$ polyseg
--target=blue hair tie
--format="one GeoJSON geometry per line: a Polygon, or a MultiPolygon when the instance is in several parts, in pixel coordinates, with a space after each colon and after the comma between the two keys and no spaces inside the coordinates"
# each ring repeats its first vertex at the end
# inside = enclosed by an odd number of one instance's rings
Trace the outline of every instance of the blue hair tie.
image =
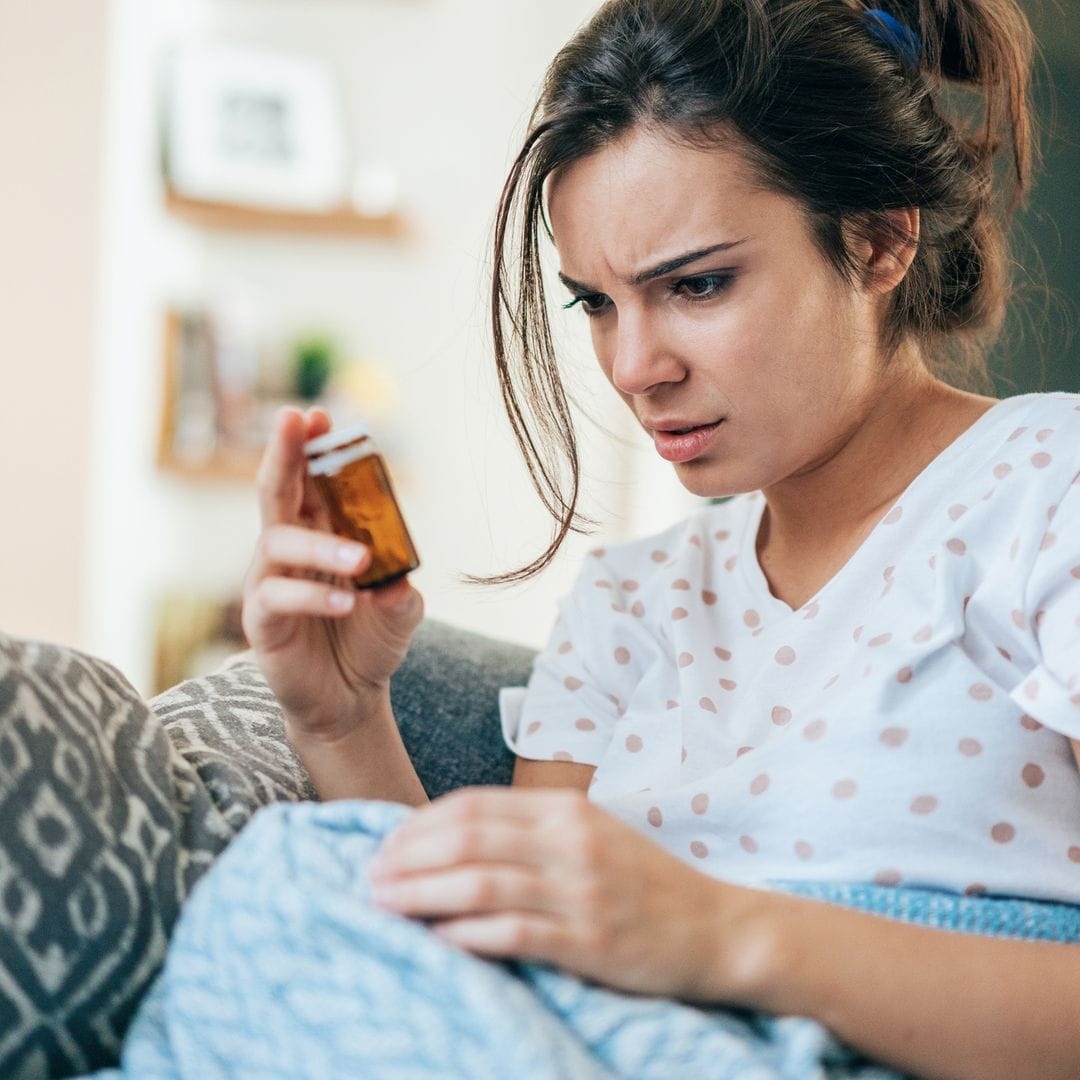
{"type": "Polygon", "coordinates": [[[879,9],[873,8],[863,11],[864,20],[868,33],[900,57],[908,67],[914,70],[918,68],[922,51],[920,39],[915,32],[888,13],[879,9]]]}

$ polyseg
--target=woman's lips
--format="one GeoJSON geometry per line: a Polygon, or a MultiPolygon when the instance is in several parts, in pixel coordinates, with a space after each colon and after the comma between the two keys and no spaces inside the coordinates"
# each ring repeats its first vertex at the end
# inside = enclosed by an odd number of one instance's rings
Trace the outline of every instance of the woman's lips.
{"type": "Polygon", "coordinates": [[[703,453],[712,441],[723,420],[700,426],[683,433],[668,431],[653,430],[652,434],[657,451],[662,458],[672,463],[682,463],[690,461],[703,453]]]}

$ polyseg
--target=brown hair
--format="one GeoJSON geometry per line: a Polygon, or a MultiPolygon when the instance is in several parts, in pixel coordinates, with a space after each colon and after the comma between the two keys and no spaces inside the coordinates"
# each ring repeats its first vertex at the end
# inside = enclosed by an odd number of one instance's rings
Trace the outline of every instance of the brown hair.
{"type": "Polygon", "coordinates": [[[555,171],[601,148],[639,124],[649,123],[695,145],[710,146],[732,131],[764,186],[795,198],[806,209],[819,249],[846,281],[858,276],[848,245],[852,235],[915,242],[894,232],[892,210],[919,208],[921,223],[915,258],[893,297],[882,331],[887,351],[913,338],[936,369],[958,383],[986,378],[985,353],[1000,329],[1009,292],[1006,227],[1029,187],[1033,145],[1028,98],[1033,42],[1029,26],[1014,0],[890,0],[879,5],[916,35],[909,44],[881,32],[858,0],[609,0],[558,54],[549,69],[527,136],[505,183],[495,224],[492,318],[496,362],[504,404],[536,491],[556,523],[551,545],[530,564],[485,580],[506,583],[531,577],[550,562],[568,533],[588,524],[577,511],[580,483],[576,437],[547,318],[540,252],[545,180],[555,171]],[[958,102],[946,82],[973,92],[958,102]]]}

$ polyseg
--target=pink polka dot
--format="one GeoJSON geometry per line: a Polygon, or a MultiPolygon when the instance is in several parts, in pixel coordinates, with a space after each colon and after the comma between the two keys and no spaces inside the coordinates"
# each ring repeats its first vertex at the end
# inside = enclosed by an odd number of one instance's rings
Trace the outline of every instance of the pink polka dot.
{"type": "Polygon", "coordinates": [[[642,601],[638,600],[632,606],[630,610],[635,617],[642,618],[645,614],[646,609],[642,601]]]}
{"type": "Polygon", "coordinates": [[[678,658],[678,667],[683,668],[688,667],[694,663],[694,656],[687,652],[682,652],[678,658]]]}
{"type": "Polygon", "coordinates": [[[744,755],[753,751],[754,747],[750,746],[742,746],[737,750],[736,759],[744,755]]]}
{"type": "Polygon", "coordinates": [[[1052,456],[1048,453],[1044,452],[1040,452],[1033,455],[1030,460],[1032,465],[1038,469],[1043,469],[1052,463],[1052,456]]]}
{"type": "Polygon", "coordinates": [[[778,649],[774,656],[775,662],[782,666],[789,666],[795,662],[797,657],[795,651],[792,647],[785,645],[778,649]]]}
{"type": "Polygon", "coordinates": [[[968,693],[975,701],[984,702],[990,701],[993,697],[993,690],[988,684],[979,682],[970,686],[968,693]]]}
{"type": "Polygon", "coordinates": [[[882,575],[884,580],[889,581],[893,580],[895,572],[895,566],[890,565],[884,568],[882,575]]]}
{"type": "Polygon", "coordinates": [[[1028,699],[1033,701],[1038,698],[1040,686],[1037,679],[1031,678],[1025,684],[1023,689],[1025,695],[1028,699]]]}
{"type": "Polygon", "coordinates": [[[939,800],[934,796],[930,795],[919,795],[911,803],[909,808],[911,813],[918,815],[926,815],[931,813],[936,810],[939,804],[939,800]]]}
{"type": "Polygon", "coordinates": [[[993,475],[1000,480],[1005,478],[1012,470],[1012,466],[1008,463],[1003,462],[996,465],[993,470],[993,475]]]}
{"type": "Polygon", "coordinates": [[[530,735],[534,734],[541,729],[542,725],[541,721],[531,721],[526,728],[526,735],[530,735]]]}
{"type": "Polygon", "coordinates": [[[884,729],[879,736],[879,741],[888,746],[896,748],[901,746],[905,743],[909,736],[909,730],[901,726],[891,726],[884,729]]]}
{"type": "Polygon", "coordinates": [[[1011,617],[1014,624],[1020,629],[1027,629],[1027,620],[1024,613],[1016,609],[1011,612],[1011,617]]]}
{"type": "Polygon", "coordinates": [[[743,619],[744,623],[747,627],[754,628],[760,625],[761,621],[760,615],[755,609],[747,609],[743,615],[743,619]]]}
{"type": "Polygon", "coordinates": [[[702,697],[699,701],[699,707],[706,711],[717,713],[717,708],[714,702],[709,697],[702,697]]]}
{"type": "Polygon", "coordinates": [[[854,641],[858,642],[860,639],[864,629],[864,626],[860,625],[853,630],[852,635],[854,641]]]}
{"type": "Polygon", "coordinates": [[[563,762],[573,762],[573,757],[568,751],[558,751],[553,754],[553,760],[563,762]]]}
{"type": "Polygon", "coordinates": [[[965,896],[983,896],[987,894],[988,890],[986,885],[977,882],[968,885],[964,891],[965,896]]]}
{"type": "Polygon", "coordinates": [[[892,508],[883,520],[883,524],[890,525],[897,523],[901,519],[903,512],[903,507],[898,504],[892,508]]]}
{"type": "Polygon", "coordinates": [[[703,859],[707,858],[709,854],[709,850],[705,843],[696,840],[690,843],[690,853],[699,859],[703,859]]]}
{"type": "Polygon", "coordinates": [[[904,684],[910,683],[912,681],[914,673],[913,669],[909,666],[905,666],[898,671],[896,678],[899,683],[904,684]]]}
{"type": "Polygon", "coordinates": [[[737,563],[737,556],[731,556],[725,560],[724,565],[725,570],[732,571],[737,563]]]}
{"type": "Polygon", "coordinates": [[[1070,575],[1077,579],[1080,579],[1080,565],[1076,565],[1070,569],[1070,575]]]}
{"type": "Polygon", "coordinates": [[[959,740],[957,747],[960,753],[967,757],[973,757],[978,755],[982,752],[983,748],[979,740],[969,737],[959,740]]]}
{"type": "Polygon", "coordinates": [[[1026,730],[1034,732],[1043,729],[1043,724],[1027,714],[1020,716],[1020,723],[1026,730]]]}
{"type": "Polygon", "coordinates": [[[1007,441],[1014,441],[1024,434],[1028,429],[1025,425],[1017,428],[1012,432],[1007,441]]]}
{"type": "Polygon", "coordinates": [[[804,727],[802,733],[805,738],[810,741],[816,741],[823,737],[827,730],[827,724],[825,720],[819,718],[812,721],[804,727]]]}
{"type": "Polygon", "coordinates": [[[704,604],[708,606],[716,605],[718,598],[716,593],[709,590],[702,590],[701,594],[701,598],[704,604]]]}
{"type": "Polygon", "coordinates": [[[931,624],[926,624],[919,629],[913,637],[912,641],[919,643],[924,643],[931,638],[933,631],[931,624]]]}
{"type": "Polygon", "coordinates": [[[678,702],[674,700],[669,699],[666,704],[666,708],[669,710],[674,709],[678,707],[678,702]]]}
{"type": "Polygon", "coordinates": [[[592,731],[596,729],[596,725],[594,721],[588,718],[580,718],[575,721],[575,726],[578,730],[585,731],[592,731]]]}
{"type": "Polygon", "coordinates": [[[894,887],[899,885],[902,880],[902,876],[898,870],[892,869],[884,869],[875,874],[873,880],[874,884],[885,887],[894,887]]]}
{"type": "Polygon", "coordinates": [[[662,563],[667,561],[669,557],[668,553],[660,550],[654,550],[651,554],[651,559],[657,563],[662,563]]]}
{"type": "Polygon", "coordinates": [[[612,611],[616,612],[621,614],[626,612],[626,606],[620,603],[612,603],[611,606],[612,611]]]}
{"type": "Polygon", "coordinates": [[[1056,515],[1057,511],[1057,505],[1051,505],[1047,511],[1047,517],[1048,521],[1052,521],[1056,515]]]}
{"type": "Polygon", "coordinates": [[[967,549],[965,542],[958,538],[952,538],[946,542],[947,549],[952,553],[956,555],[961,555],[965,554],[967,549]]]}
{"type": "Polygon", "coordinates": [[[692,545],[701,548],[703,543],[701,537],[697,535],[693,535],[689,537],[688,543],[692,545]]]}
{"type": "Polygon", "coordinates": [[[705,793],[700,793],[693,796],[691,800],[691,808],[693,813],[697,815],[702,815],[706,813],[709,805],[709,796],[705,793]]]}
{"type": "Polygon", "coordinates": [[[625,742],[626,750],[631,753],[639,753],[643,748],[644,744],[642,739],[639,735],[631,734],[626,737],[625,742]]]}
{"type": "Polygon", "coordinates": [[[808,842],[804,840],[797,840],[794,845],[794,852],[799,859],[805,861],[812,858],[814,851],[813,846],[808,842]]]}
{"type": "Polygon", "coordinates": [[[686,618],[688,616],[688,612],[685,608],[679,607],[673,610],[671,614],[672,621],[679,621],[686,618]]]}
{"type": "Polygon", "coordinates": [[[1008,662],[1012,663],[1012,656],[1007,650],[1000,646],[997,646],[997,650],[1002,657],[1008,662]]]}
{"type": "Polygon", "coordinates": [[[558,653],[564,655],[572,650],[572,643],[569,641],[563,641],[558,648],[558,653]]]}
{"type": "Polygon", "coordinates": [[[719,530],[714,533],[715,539],[722,542],[730,538],[730,530],[719,530]]]}
{"type": "Polygon", "coordinates": [[[1036,433],[1036,440],[1041,444],[1054,434],[1054,429],[1043,429],[1036,433]]]}
{"type": "Polygon", "coordinates": [[[847,799],[853,797],[857,791],[857,783],[852,779],[847,778],[837,781],[832,788],[832,794],[835,799],[847,799]]]}
{"type": "Polygon", "coordinates": [[[1016,832],[1015,827],[1011,824],[1007,822],[999,822],[992,827],[991,832],[991,836],[994,841],[1001,844],[1009,843],[1015,838],[1016,832]]]}
{"type": "Polygon", "coordinates": [[[1045,779],[1045,772],[1041,767],[1033,763],[1028,763],[1023,768],[1021,774],[1023,781],[1028,787],[1033,789],[1041,786],[1045,779]]]}
{"type": "Polygon", "coordinates": [[[763,773],[755,777],[752,781],[749,787],[750,794],[754,796],[760,795],[766,791],[770,784],[770,778],[767,774],[763,773]]]}
{"type": "Polygon", "coordinates": [[[932,555],[928,560],[928,566],[933,570],[936,566],[936,555],[932,555]]]}
{"type": "Polygon", "coordinates": [[[816,618],[820,610],[820,606],[818,601],[814,600],[805,607],[803,616],[804,620],[808,620],[816,618]]]}
{"type": "Polygon", "coordinates": [[[756,854],[758,851],[758,845],[755,839],[747,835],[744,835],[739,838],[740,847],[748,854],[756,854]]]}
{"type": "Polygon", "coordinates": [[[614,660],[620,665],[626,665],[630,663],[631,657],[630,651],[626,647],[620,646],[614,650],[614,660]]]}
{"type": "Polygon", "coordinates": [[[595,582],[595,587],[603,589],[612,589],[613,587],[612,583],[605,579],[600,579],[595,582]]]}
{"type": "Polygon", "coordinates": [[[636,580],[627,580],[622,582],[622,589],[627,592],[633,592],[638,590],[640,586],[636,580]]]}
{"type": "Polygon", "coordinates": [[[1069,860],[1075,863],[1080,863],[1080,846],[1070,846],[1067,853],[1069,860]]]}
{"type": "Polygon", "coordinates": [[[967,512],[968,507],[962,504],[954,504],[948,508],[948,515],[952,521],[956,521],[967,512]]]}
{"type": "Polygon", "coordinates": [[[868,647],[879,647],[886,644],[892,640],[892,633],[883,633],[869,640],[868,647]]]}
{"type": "Polygon", "coordinates": [[[784,706],[774,706],[771,711],[771,719],[773,724],[779,726],[787,725],[792,718],[792,711],[788,708],[784,706]]]}
{"type": "Polygon", "coordinates": [[[673,589],[685,591],[691,588],[690,582],[683,578],[675,580],[672,584],[673,589]]]}
{"type": "Polygon", "coordinates": [[[573,676],[569,676],[564,679],[564,684],[565,688],[573,692],[579,689],[583,686],[582,680],[573,676]]]}
{"type": "Polygon", "coordinates": [[[729,692],[730,692],[736,689],[737,683],[733,680],[725,678],[722,678],[718,680],[720,687],[729,692]]]}
{"type": "Polygon", "coordinates": [[[716,656],[723,661],[730,661],[732,657],[732,653],[730,651],[719,646],[715,646],[713,650],[716,656]]]}
{"type": "Polygon", "coordinates": [[[684,745],[681,749],[681,762],[684,763],[686,762],[688,755],[688,751],[684,745]]]}
{"type": "Polygon", "coordinates": [[[606,549],[602,547],[598,547],[590,551],[590,555],[597,558],[603,558],[606,553],[606,549]]]}
{"type": "Polygon", "coordinates": [[[1056,534],[1047,531],[1042,540],[1040,546],[1040,550],[1048,550],[1053,547],[1057,539],[1056,534]]]}
{"type": "Polygon", "coordinates": [[[651,806],[647,813],[647,820],[649,824],[655,828],[660,828],[663,824],[663,816],[659,807],[651,806]]]}

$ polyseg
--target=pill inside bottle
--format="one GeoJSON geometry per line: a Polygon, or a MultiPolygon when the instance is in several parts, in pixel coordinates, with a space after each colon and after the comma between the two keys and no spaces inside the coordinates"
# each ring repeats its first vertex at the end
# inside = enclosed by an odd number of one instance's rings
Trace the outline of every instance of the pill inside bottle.
{"type": "Polygon", "coordinates": [[[368,588],[387,584],[419,567],[419,559],[393,491],[388,471],[365,422],[358,422],[307,441],[304,446],[308,471],[326,506],[334,532],[356,540],[371,548],[372,563],[353,580],[357,588],[368,588]]]}

